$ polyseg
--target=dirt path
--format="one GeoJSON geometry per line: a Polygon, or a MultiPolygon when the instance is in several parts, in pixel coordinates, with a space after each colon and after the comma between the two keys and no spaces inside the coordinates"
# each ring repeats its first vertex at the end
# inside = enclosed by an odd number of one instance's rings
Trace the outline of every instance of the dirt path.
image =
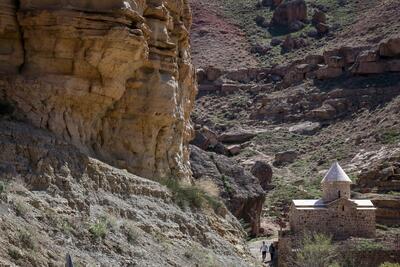
{"type": "MultiPolygon", "coordinates": [[[[269,247],[273,241],[274,242],[278,240],[276,239],[260,239],[256,241],[249,241],[248,244],[251,254],[258,260],[261,262],[261,255],[260,248],[262,244],[262,243],[264,240],[269,247]]],[[[271,260],[270,255],[271,254],[267,253],[266,261],[264,262],[263,266],[272,266],[271,264],[271,260]]]]}

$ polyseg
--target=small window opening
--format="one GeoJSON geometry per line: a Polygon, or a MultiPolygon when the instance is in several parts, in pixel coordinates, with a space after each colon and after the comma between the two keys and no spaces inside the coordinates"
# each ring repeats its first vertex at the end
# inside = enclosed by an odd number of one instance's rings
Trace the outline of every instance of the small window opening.
{"type": "Polygon", "coordinates": [[[343,207],[345,206],[342,206],[342,210],[343,212],[345,208],[343,207]]]}
{"type": "Polygon", "coordinates": [[[342,197],[341,196],[341,191],[338,191],[338,198],[342,197]]]}

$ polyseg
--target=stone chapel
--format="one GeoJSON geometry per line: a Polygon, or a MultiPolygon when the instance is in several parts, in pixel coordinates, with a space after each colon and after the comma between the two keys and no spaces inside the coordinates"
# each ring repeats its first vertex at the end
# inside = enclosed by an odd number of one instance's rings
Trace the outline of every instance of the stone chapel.
{"type": "Polygon", "coordinates": [[[323,194],[322,199],[305,199],[293,200],[290,211],[290,228],[293,233],[297,233],[309,231],[316,232],[321,232],[327,234],[332,235],[334,239],[345,239],[351,236],[360,237],[375,237],[375,211],[376,209],[371,201],[363,199],[361,200],[351,199],[350,187],[352,182],[351,180],[341,167],[338,162],[335,162],[326,174],[321,183],[323,194]]]}

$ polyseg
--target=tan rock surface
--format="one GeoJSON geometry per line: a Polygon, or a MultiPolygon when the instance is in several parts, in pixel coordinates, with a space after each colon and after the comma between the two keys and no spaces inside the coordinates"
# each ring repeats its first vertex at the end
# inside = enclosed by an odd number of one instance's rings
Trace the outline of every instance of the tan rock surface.
{"type": "MultiPolygon", "coordinates": [[[[193,132],[189,117],[196,91],[194,73],[190,58],[188,32],[191,22],[190,8],[185,0],[143,1],[51,1],[25,0],[20,3],[17,23],[14,2],[3,4],[7,9],[4,15],[10,22],[9,30],[0,29],[0,43],[9,45],[7,57],[0,57],[0,66],[12,64],[19,73],[15,75],[0,77],[0,90],[5,101],[14,103],[19,112],[36,126],[48,129],[74,144],[86,153],[102,159],[116,166],[125,168],[134,173],[146,177],[160,177],[175,176],[188,179],[190,175],[187,144],[193,132]],[[23,46],[25,61],[19,60],[23,46]],[[23,32],[23,42],[19,36],[19,32],[23,32]],[[9,42],[3,40],[10,37],[9,42]]],[[[1,73],[10,72],[8,68],[0,68],[1,73]]]]}
{"type": "Polygon", "coordinates": [[[244,242],[244,233],[240,224],[229,212],[223,216],[217,215],[211,209],[205,208],[201,211],[193,208],[182,209],[173,202],[171,192],[156,182],[144,179],[91,158],[80,152],[73,146],[46,131],[36,128],[24,123],[11,122],[0,119],[0,172],[1,176],[0,205],[0,266],[64,266],[66,253],[71,254],[74,265],[81,266],[196,266],[203,264],[210,266],[255,266],[244,242]]]}

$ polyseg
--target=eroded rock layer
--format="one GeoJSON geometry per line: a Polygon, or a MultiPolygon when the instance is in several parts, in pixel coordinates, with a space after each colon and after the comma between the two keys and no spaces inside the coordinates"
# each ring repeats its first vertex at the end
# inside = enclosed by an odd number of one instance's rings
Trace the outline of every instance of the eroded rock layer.
{"type": "Polygon", "coordinates": [[[187,179],[190,175],[188,164],[189,154],[187,144],[193,133],[189,116],[196,91],[193,68],[190,60],[188,30],[191,24],[190,8],[186,0],[75,1],[61,0],[56,1],[22,0],[17,7],[16,1],[7,1],[1,4],[0,16],[2,23],[0,27],[0,88],[2,100],[12,104],[17,112],[38,127],[45,128],[77,146],[84,152],[145,177],[162,177],[175,176],[187,179]]]}

